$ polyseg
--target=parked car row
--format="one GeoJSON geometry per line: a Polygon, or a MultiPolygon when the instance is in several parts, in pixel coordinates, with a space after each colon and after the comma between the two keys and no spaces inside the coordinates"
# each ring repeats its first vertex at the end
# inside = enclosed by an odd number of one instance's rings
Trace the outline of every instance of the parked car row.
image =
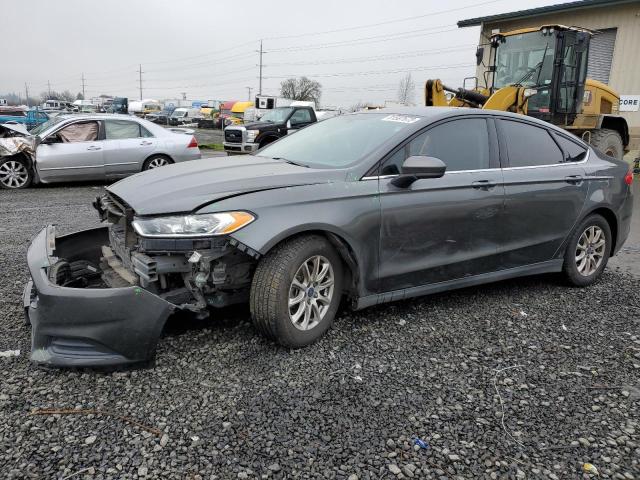
{"type": "MultiPolygon", "coordinates": [[[[626,163],[607,156],[566,131],[539,120],[506,112],[434,107],[388,109],[337,116],[286,135],[247,156],[218,158],[213,165],[203,161],[178,163],[130,177],[113,184],[93,203],[104,226],[58,237],[53,226],[45,227],[34,239],[26,255],[32,279],[24,289],[24,306],[32,328],[32,361],[61,366],[114,365],[152,359],[162,328],[170,314],[183,309],[204,318],[224,306],[247,302],[257,331],[287,347],[303,347],[319,339],[330,327],[344,298],[354,310],[407,298],[526,275],[555,272],[577,287],[590,285],[600,277],[610,256],[618,253],[630,232],[633,175],[626,163]]],[[[79,137],[84,148],[103,146],[113,131],[119,142],[131,139],[129,132],[138,128],[134,144],[149,140],[143,126],[159,143],[165,140],[147,121],[133,120],[126,126],[104,117],[87,120],[92,126],[75,127],[61,137],[79,137]]],[[[62,129],[47,127],[41,132],[49,139],[62,129]]],[[[58,141],[37,147],[58,148],[58,141]]]]}

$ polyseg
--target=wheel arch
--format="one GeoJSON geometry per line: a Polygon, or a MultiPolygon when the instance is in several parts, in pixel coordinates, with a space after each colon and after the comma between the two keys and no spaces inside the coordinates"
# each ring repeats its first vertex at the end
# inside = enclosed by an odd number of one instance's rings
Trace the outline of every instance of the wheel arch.
{"type": "Polygon", "coordinates": [[[260,251],[261,255],[266,255],[278,245],[293,238],[305,235],[317,235],[323,237],[335,248],[342,260],[345,267],[344,271],[345,275],[345,289],[351,298],[359,297],[362,288],[361,277],[361,262],[352,241],[350,241],[344,233],[340,232],[328,225],[307,225],[283,232],[270,240],[264,246],[260,251]]]}
{"type": "Polygon", "coordinates": [[[589,216],[596,214],[602,216],[606,220],[609,225],[611,233],[612,239],[612,244],[610,250],[610,256],[616,251],[617,240],[618,236],[618,219],[615,213],[611,208],[603,206],[599,206],[589,211],[583,216],[582,221],[589,216]]]}
{"type": "Polygon", "coordinates": [[[599,124],[600,122],[599,128],[604,129],[609,129],[617,132],[621,137],[624,147],[628,146],[630,140],[629,131],[628,125],[626,119],[620,116],[614,115],[602,115],[599,124]]]}
{"type": "Polygon", "coordinates": [[[147,162],[151,159],[155,157],[164,157],[168,159],[173,163],[175,163],[174,159],[170,154],[162,152],[154,152],[146,157],[142,163],[140,169],[140,171],[144,171],[144,168],[147,162]]]}
{"type": "Polygon", "coordinates": [[[273,132],[269,132],[271,133],[265,133],[264,136],[260,136],[258,143],[260,147],[261,148],[267,144],[275,141],[281,138],[283,138],[282,137],[273,132]],[[265,143],[266,140],[266,144],[265,143]]]}

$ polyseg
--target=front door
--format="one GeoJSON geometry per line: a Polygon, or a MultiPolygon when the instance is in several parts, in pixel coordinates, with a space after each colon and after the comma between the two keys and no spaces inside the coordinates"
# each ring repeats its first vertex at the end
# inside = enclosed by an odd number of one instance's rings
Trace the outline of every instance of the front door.
{"type": "Polygon", "coordinates": [[[99,121],[79,121],[63,127],[47,137],[51,143],[42,143],[37,147],[36,156],[36,165],[38,174],[43,181],[58,181],[91,180],[104,178],[103,143],[100,137],[99,121]]]}
{"type": "Polygon", "coordinates": [[[504,269],[534,264],[550,260],[558,254],[564,240],[572,230],[582,211],[588,191],[588,183],[583,166],[588,149],[563,134],[553,133],[546,129],[523,121],[502,119],[496,121],[504,149],[508,154],[508,162],[503,170],[505,186],[505,220],[503,224],[504,240],[501,249],[504,269]]]}
{"type": "Polygon", "coordinates": [[[381,224],[379,288],[383,292],[457,279],[493,271],[499,269],[498,250],[501,235],[500,224],[503,214],[504,190],[499,160],[495,127],[492,120],[475,116],[441,123],[427,129],[399,148],[382,163],[379,172],[379,186],[381,206],[381,224]],[[448,166],[443,178],[418,180],[405,189],[393,185],[392,180],[399,172],[403,161],[410,155],[424,155],[439,158],[448,166]]]}

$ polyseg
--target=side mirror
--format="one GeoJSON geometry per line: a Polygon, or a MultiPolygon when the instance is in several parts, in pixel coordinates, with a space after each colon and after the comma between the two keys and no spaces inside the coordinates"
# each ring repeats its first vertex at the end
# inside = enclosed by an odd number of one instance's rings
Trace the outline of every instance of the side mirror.
{"type": "Polygon", "coordinates": [[[478,47],[476,51],[476,62],[477,66],[481,65],[484,55],[484,47],[478,47]]]}
{"type": "Polygon", "coordinates": [[[47,137],[42,140],[41,143],[46,145],[55,144],[60,142],[60,140],[57,134],[55,134],[47,137]]]}
{"type": "Polygon", "coordinates": [[[395,186],[401,188],[406,188],[419,179],[437,178],[441,178],[444,174],[446,170],[446,165],[438,158],[426,156],[411,156],[405,160],[401,168],[401,174],[390,182],[395,186]]]}
{"type": "Polygon", "coordinates": [[[292,128],[292,125],[291,120],[288,120],[286,124],[286,128],[288,129],[292,128]]]}

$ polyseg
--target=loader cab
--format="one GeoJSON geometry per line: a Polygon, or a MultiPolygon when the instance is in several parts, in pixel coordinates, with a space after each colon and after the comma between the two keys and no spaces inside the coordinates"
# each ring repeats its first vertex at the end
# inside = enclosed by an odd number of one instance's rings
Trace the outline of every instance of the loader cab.
{"type": "Polygon", "coordinates": [[[492,78],[488,82],[492,93],[504,87],[513,85],[526,87],[536,92],[528,100],[527,111],[529,115],[559,125],[567,125],[572,123],[576,115],[581,112],[587,69],[589,44],[591,33],[585,30],[557,25],[548,25],[542,27],[495,34],[491,38],[492,51],[489,72],[492,78]]]}

